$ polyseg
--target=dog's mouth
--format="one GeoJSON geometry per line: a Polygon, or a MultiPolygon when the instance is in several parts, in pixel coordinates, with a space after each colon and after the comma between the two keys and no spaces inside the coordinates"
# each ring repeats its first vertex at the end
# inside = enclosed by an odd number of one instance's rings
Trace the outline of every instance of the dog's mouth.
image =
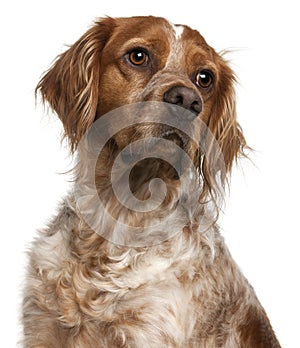
{"type": "Polygon", "coordinates": [[[186,135],[179,131],[174,129],[172,129],[165,131],[161,136],[162,138],[172,142],[181,148],[184,149],[187,147],[188,142],[188,138],[186,135]]]}
{"type": "Polygon", "coordinates": [[[129,164],[144,159],[148,157],[154,158],[158,158],[166,160],[170,159],[175,156],[176,157],[180,156],[181,150],[186,152],[188,148],[189,140],[188,136],[180,131],[174,128],[168,128],[151,137],[139,139],[137,141],[130,143],[123,149],[121,151],[120,155],[125,164],[129,164]]]}
{"type": "Polygon", "coordinates": [[[189,139],[187,135],[175,128],[167,127],[156,132],[155,136],[148,138],[140,139],[137,141],[131,143],[122,150],[120,152],[120,157],[123,162],[125,170],[130,170],[130,174],[129,179],[132,192],[138,192],[140,187],[154,178],[160,178],[164,180],[178,180],[186,169],[187,165],[184,158],[188,149],[189,139]]]}

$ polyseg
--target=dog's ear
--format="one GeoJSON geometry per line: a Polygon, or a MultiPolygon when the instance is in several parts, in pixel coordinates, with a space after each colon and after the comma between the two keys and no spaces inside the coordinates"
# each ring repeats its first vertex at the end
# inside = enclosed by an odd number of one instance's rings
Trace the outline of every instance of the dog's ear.
{"type": "Polygon", "coordinates": [[[65,136],[69,139],[71,151],[75,150],[82,136],[93,122],[95,118],[98,102],[99,77],[101,60],[101,52],[112,33],[115,26],[114,18],[106,18],[99,21],[90,29],[72,46],[55,61],[53,65],[45,74],[40,81],[36,89],[36,92],[40,91],[43,102],[47,101],[52,109],[56,112],[63,124],[65,132],[65,136]]]}
{"type": "Polygon", "coordinates": [[[236,112],[236,102],[234,86],[236,79],[234,73],[225,61],[220,57],[219,69],[220,73],[217,94],[209,121],[209,127],[218,143],[222,152],[225,165],[225,174],[231,171],[233,163],[240,155],[245,155],[244,151],[247,145],[241,128],[237,121],[236,112]]]}

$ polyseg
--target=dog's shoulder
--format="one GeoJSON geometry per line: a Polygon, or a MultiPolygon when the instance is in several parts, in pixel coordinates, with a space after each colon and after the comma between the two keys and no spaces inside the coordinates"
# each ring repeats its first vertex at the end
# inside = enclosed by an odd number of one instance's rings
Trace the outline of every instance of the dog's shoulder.
{"type": "Polygon", "coordinates": [[[75,210],[75,206],[73,200],[68,196],[62,200],[58,207],[56,214],[52,218],[47,225],[47,227],[38,231],[38,236],[32,244],[29,254],[30,256],[30,263],[39,269],[39,272],[52,272],[57,273],[58,270],[62,268],[62,264],[66,258],[71,257],[70,252],[70,246],[72,235],[72,231],[77,225],[79,220],[75,210]]]}

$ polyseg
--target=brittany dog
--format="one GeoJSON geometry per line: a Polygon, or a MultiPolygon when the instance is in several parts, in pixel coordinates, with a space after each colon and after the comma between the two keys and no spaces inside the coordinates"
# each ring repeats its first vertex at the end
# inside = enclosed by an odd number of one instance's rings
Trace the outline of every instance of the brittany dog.
{"type": "Polygon", "coordinates": [[[151,348],[166,347],[229,347],[253,347],[270,348],[280,347],[266,314],[250,285],[233,260],[219,232],[217,222],[223,191],[235,160],[245,154],[246,142],[236,118],[234,86],[235,76],[225,59],[212,48],[198,32],[186,26],[171,24],[163,18],[149,17],[106,18],[97,22],[79,40],[57,59],[38,84],[37,90],[62,121],[70,149],[77,159],[74,171],[74,189],[62,202],[56,215],[32,246],[24,296],[23,314],[24,332],[24,347],[72,348],[121,347],[151,348]]]}

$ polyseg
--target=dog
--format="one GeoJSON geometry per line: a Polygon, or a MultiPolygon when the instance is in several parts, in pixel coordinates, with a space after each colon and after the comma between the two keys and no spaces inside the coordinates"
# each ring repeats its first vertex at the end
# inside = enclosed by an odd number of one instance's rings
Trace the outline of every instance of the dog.
{"type": "Polygon", "coordinates": [[[76,154],[77,162],[74,172],[74,190],[61,202],[58,212],[32,245],[23,303],[24,347],[82,348],[109,347],[209,347],[274,348],[280,346],[265,312],[258,300],[254,291],[233,260],[219,232],[217,219],[223,195],[233,165],[239,156],[245,156],[247,145],[236,116],[234,87],[236,78],[224,56],[216,52],[197,31],[183,25],[173,25],[164,18],[148,17],[114,18],[106,17],[96,22],[80,39],[58,58],[40,80],[37,90],[61,120],[71,153],[76,154]],[[101,146],[93,153],[100,140],[101,146]]]}

